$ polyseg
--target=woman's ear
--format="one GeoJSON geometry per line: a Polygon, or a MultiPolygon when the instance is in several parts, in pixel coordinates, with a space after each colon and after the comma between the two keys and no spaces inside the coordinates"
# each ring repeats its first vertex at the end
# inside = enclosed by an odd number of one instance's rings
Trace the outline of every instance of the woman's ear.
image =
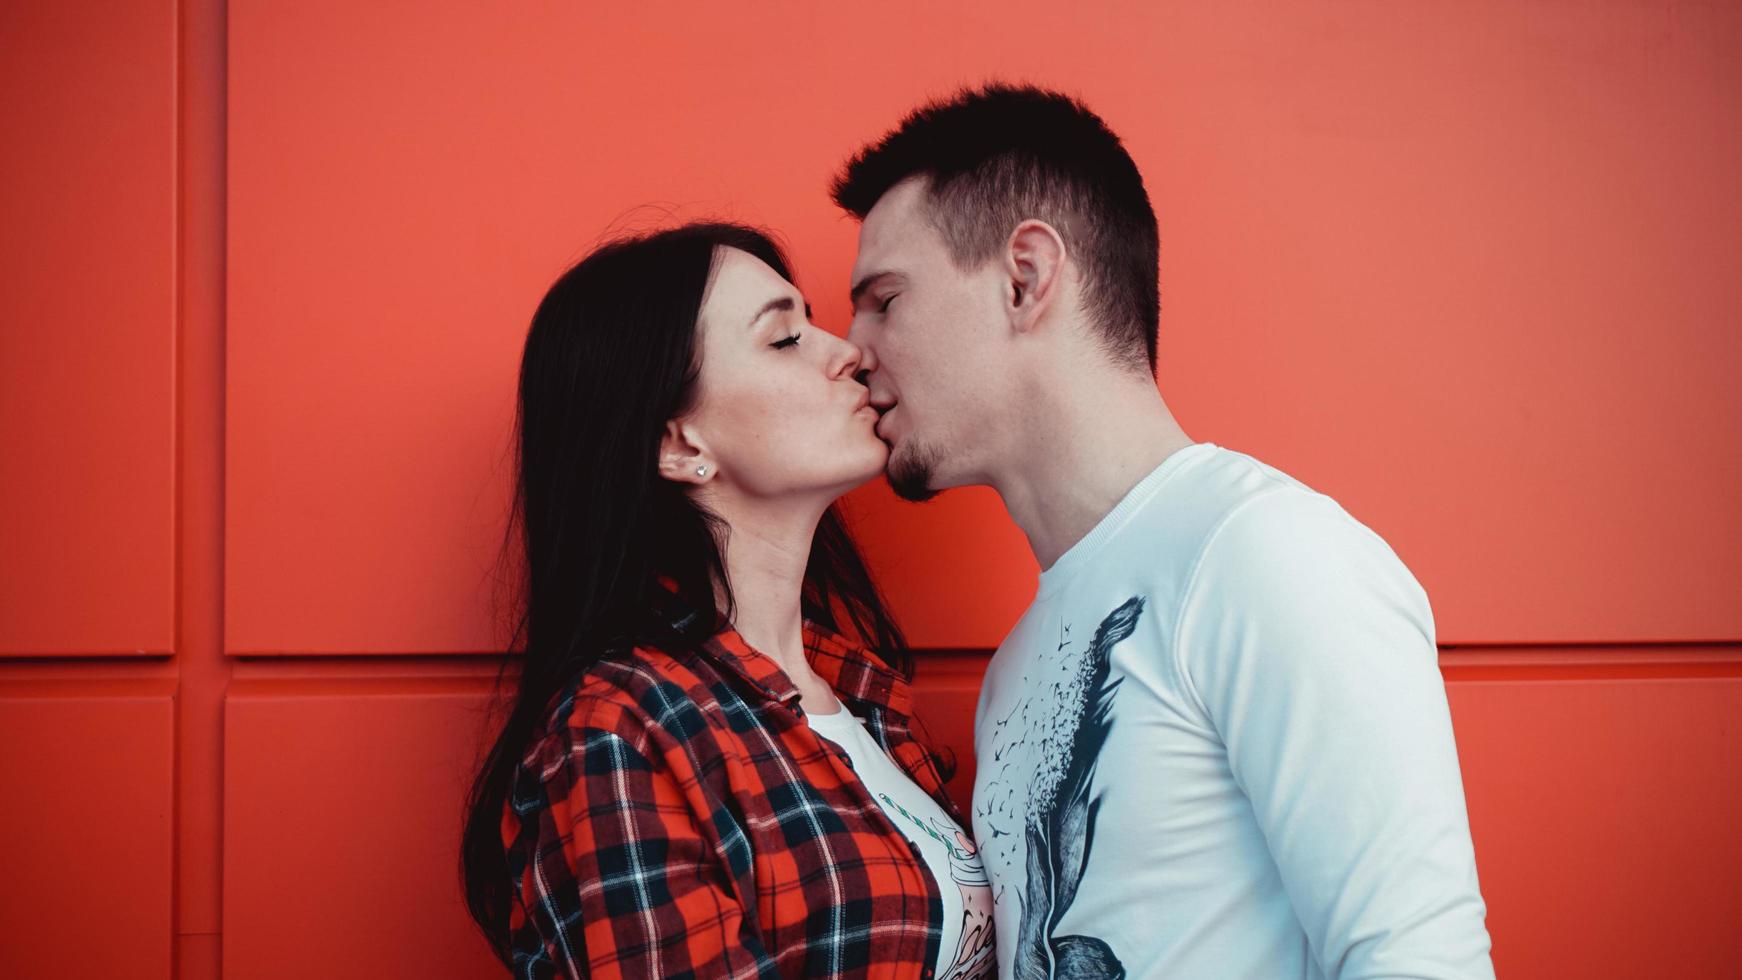
{"type": "Polygon", "coordinates": [[[658,471],[661,477],[676,483],[685,483],[698,486],[705,484],[714,477],[716,470],[714,461],[692,427],[677,419],[667,421],[662,437],[659,452],[658,471]]]}
{"type": "Polygon", "coordinates": [[[1005,305],[1017,332],[1031,331],[1062,290],[1066,250],[1061,236],[1053,226],[1037,219],[1028,219],[1021,222],[1012,233],[1004,253],[1004,270],[1008,278],[1005,305]]]}

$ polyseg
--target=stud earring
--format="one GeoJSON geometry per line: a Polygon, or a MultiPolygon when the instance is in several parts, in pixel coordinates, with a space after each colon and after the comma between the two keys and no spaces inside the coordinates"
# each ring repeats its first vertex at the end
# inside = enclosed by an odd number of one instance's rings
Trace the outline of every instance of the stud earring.
{"type": "Polygon", "coordinates": [[[707,468],[704,464],[703,466],[698,466],[696,473],[698,477],[706,476],[707,468]]]}

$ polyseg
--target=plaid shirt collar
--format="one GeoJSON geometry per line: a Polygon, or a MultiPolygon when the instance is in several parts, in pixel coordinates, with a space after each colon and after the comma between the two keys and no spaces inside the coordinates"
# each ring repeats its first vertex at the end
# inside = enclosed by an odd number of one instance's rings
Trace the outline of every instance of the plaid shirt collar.
{"type": "MultiPolygon", "coordinates": [[[[850,712],[861,716],[874,709],[897,721],[911,719],[912,697],[908,681],[871,651],[806,618],[803,625],[803,640],[810,667],[832,687],[850,712]]],[[[669,582],[662,582],[655,598],[658,613],[676,630],[698,640],[697,649],[731,674],[744,681],[751,692],[766,700],[790,706],[801,694],[775,659],[753,649],[734,628],[728,627],[708,638],[699,635],[707,629],[706,617],[677,595],[669,582]]]]}

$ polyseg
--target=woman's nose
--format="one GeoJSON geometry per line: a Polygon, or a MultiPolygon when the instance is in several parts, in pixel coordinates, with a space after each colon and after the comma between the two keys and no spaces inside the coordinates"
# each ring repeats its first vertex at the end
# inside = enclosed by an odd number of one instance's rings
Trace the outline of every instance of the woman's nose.
{"type": "Polygon", "coordinates": [[[831,378],[851,378],[860,372],[864,355],[857,345],[845,339],[838,339],[839,349],[835,355],[830,374],[831,378]]]}

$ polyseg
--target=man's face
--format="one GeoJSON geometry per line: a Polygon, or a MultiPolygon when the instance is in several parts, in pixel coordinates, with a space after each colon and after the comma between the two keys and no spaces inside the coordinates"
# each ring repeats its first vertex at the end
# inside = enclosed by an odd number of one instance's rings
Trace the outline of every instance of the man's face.
{"type": "Polygon", "coordinates": [[[853,319],[847,337],[863,351],[863,378],[881,415],[876,432],[891,447],[887,473],[891,486],[906,500],[924,500],[945,488],[983,481],[983,422],[999,417],[996,386],[1006,331],[998,262],[965,273],[954,264],[945,242],[927,215],[925,178],[911,178],[890,189],[864,218],[852,275],[853,319]]]}

